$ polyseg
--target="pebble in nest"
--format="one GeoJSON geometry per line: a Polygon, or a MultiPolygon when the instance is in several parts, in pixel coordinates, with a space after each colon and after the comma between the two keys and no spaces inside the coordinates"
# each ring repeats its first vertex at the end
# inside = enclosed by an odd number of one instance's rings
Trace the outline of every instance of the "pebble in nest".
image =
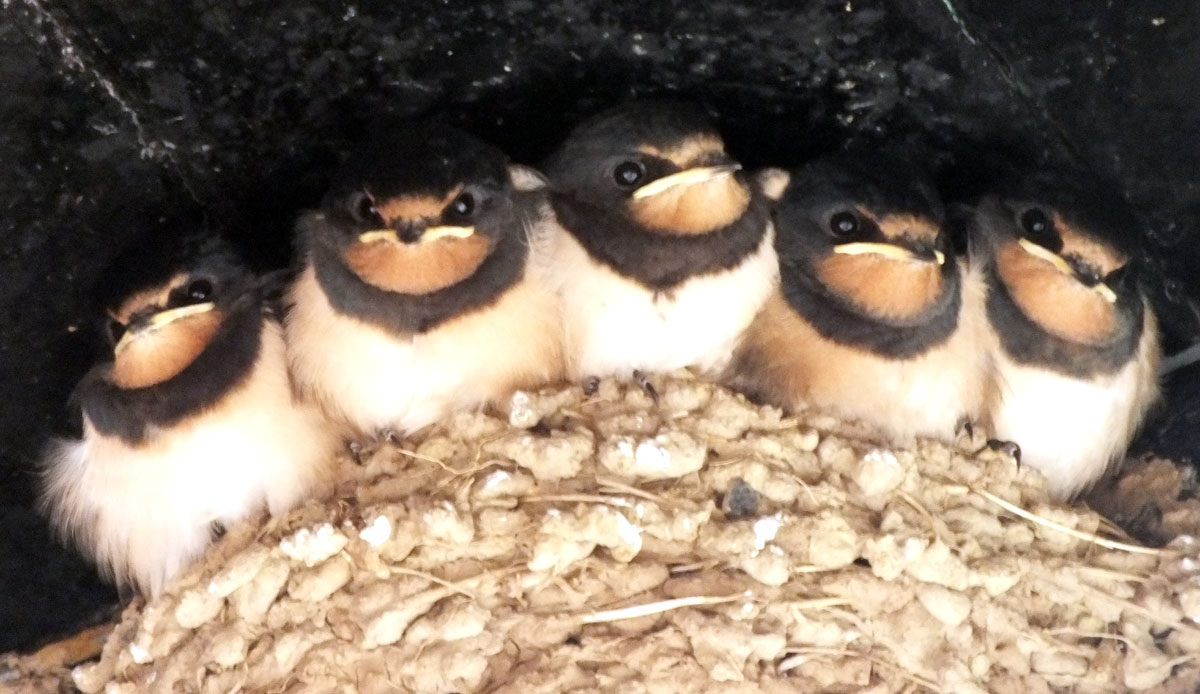
{"type": "Polygon", "coordinates": [[[329,482],[337,440],[315,409],[294,401],[288,379],[282,330],[263,302],[257,281],[218,240],[194,237],[166,250],[137,246],[111,272],[112,300],[106,302],[111,353],[83,378],[74,396],[82,412],[82,438],[54,442],[44,464],[43,503],[55,528],[97,563],[101,572],[122,585],[156,595],[171,578],[202,554],[214,535],[214,524],[229,526],[267,507],[273,514],[285,511],[329,482]]]}
{"type": "Polygon", "coordinates": [[[549,211],[564,231],[551,236],[551,273],[563,297],[569,375],[595,386],[597,377],[633,375],[645,385],[644,372],[665,372],[689,366],[710,372],[726,363],[738,337],[776,283],[778,274],[766,187],[745,175],[725,150],[722,139],[702,111],[691,106],[662,102],[635,102],[604,112],[578,126],[544,165],[553,186],[549,211]]]}
{"type": "Polygon", "coordinates": [[[977,418],[984,400],[986,356],[981,350],[983,291],[982,277],[952,256],[943,225],[943,207],[932,186],[911,163],[881,154],[852,151],[820,158],[792,172],[776,214],[781,283],[747,333],[727,376],[732,385],[773,404],[797,410],[812,406],[869,424],[899,443],[911,443],[917,436],[953,440],[961,423],[977,418]]]}
{"type": "Polygon", "coordinates": [[[1092,485],[1121,457],[1159,391],[1156,376],[1160,355],[1156,319],[1134,272],[1137,220],[1117,194],[1084,173],[1047,170],[1013,178],[977,204],[971,223],[972,262],[981,265],[989,286],[986,310],[994,377],[984,419],[994,436],[1019,444],[1022,461],[1043,472],[1055,497],[1068,498],[1092,485]]]}
{"type": "Polygon", "coordinates": [[[366,140],[337,177],[319,209],[304,215],[298,226],[304,266],[289,294],[293,305],[286,321],[290,360],[297,385],[320,401],[331,418],[346,423],[355,434],[408,433],[434,422],[452,410],[467,409],[507,396],[512,390],[558,379],[561,359],[558,298],[539,277],[539,225],[530,224],[533,201],[543,181],[537,173],[510,165],[504,153],[462,132],[445,127],[404,125],[379,131],[366,140]]]}

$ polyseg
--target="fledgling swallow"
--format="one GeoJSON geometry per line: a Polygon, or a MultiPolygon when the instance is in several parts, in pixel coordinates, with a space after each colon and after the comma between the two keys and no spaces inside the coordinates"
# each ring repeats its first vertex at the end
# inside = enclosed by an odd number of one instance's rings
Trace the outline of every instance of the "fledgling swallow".
{"type": "Polygon", "coordinates": [[[727,362],[736,342],[778,280],[767,195],[726,152],[720,135],[699,109],[675,103],[645,102],[622,106],[600,114],[576,127],[543,168],[551,182],[550,209],[561,230],[549,236],[550,275],[563,298],[568,372],[573,379],[628,375],[632,372],[662,372],[690,366],[713,373],[727,362]]]}
{"type": "Polygon", "coordinates": [[[980,415],[985,390],[986,359],[982,349],[983,282],[952,255],[943,224],[944,208],[932,187],[910,163],[883,154],[847,152],[818,158],[794,171],[775,213],[781,282],[749,329],[727,376],[731,385],[786,409],[814,407],[870,424],[895,443],[909,443],[917,436],[953,440],[961,424],[980,415]]]}
{"type": "Polygon", "coordinates": [[[290,360],[297,383],[324,405],[330,416],[351,426],[357,434],[372,436],[382,432],[404,434],[426,426],[453,410],[480,406],[507,396],[514,389],[542,384],[562,377],[559,300],[538,274],[530,251],[537,228],[526,228],[542,182],[537,172],[512,165],[502,152],[462,132],[444,127],[400,126],[371,136],[338,174],[320,208],[303,216],[298,225],[303,267],[290,293],[290,309],[286,320],[290,360]]]}
{"type": "Polygon", "coordinates": [[[989,289],[986,306],[994,379],[987,402],[985,422],[995,437],[1018,444],[1021,460],[1043,472],[1055,497],[1068,498],[1092,485],[1120,459],[1158,393],[1157,373],[1160,351],[1155,316],[1133,272],[1138,224],[1131,210],[1105,185],[1077,172],[1046,170],[1015,178],[978,203],[971,224],[972,262],[982,265],[989,289]]]}
{"type": "Polygon", "coordinates": [[[213,538],[216,526],[229,526],[266,509],[276,515],[307,497],[325,492],[338,439],[316,408],[295,400],[289,379],[282,329],[263,304],[257,280],[219,240],[192,238],[162,254],[154,242],[131,250],[112,272],[113,299],[104,301],[110,351],[79,383],[73,399],[82,412],[82,438],[53,442],[43,463],[42,504],[54,527],[93,560],[106,578],[150,595],[158,594],[169,580],[201,555],[213,538]]]}

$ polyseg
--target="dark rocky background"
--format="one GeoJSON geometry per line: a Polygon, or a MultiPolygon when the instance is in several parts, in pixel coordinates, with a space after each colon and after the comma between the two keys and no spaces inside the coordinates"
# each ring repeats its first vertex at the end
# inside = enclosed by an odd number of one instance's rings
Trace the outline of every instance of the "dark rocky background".
{"type": "MultiPolygon", "coordinates": [[[[263,270],[287,263],[290,228],[298,210],[317,201],[331,169],[366,124],[381,114],[445,118],[496,142],[521,161],[537,162],[581,115],[635,95],[672,95],[701,100],[719,116],[732,151],[748,164],[790,164],[849,139],[897,142],[925,154],[949,192],[970,190],[980,176],[981,153],[1013,146],[1082,163],[1116,179],[1147,220],[1143,235],[1171,350],[1200,336],[1188,298],[1200,296],[1200,6],[1192,0],[1148,0],[1138,3],[951,0],[604,3],[587,0],[515,0],[354,3],[206,0],[165,3],[82,0],[0,0],[0,300],[0,378],[7,388],[0,404],[0,651],[26,647],[104,613],[116,599],[72,553],[51,542],[33,508],[33,462],[48,435],[69,425],[66,395],[90,362],[95,340],[89,306],[98,274],[113,257],[143,234],[171,234],[199,224],[229,234],[263,270]]],[[[1198,455],[1200,374],[1193,368],[1172,379],[1169,403],[1140,445],[1184,460],[1198,455]]]]}

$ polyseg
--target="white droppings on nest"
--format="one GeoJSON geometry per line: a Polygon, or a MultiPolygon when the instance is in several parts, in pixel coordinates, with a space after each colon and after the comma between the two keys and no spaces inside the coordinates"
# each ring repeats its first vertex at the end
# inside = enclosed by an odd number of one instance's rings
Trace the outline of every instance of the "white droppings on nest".
{"type": "Polygon", "coordinates": [[[509,422],[511,426],[524,429],[533,428],[541,419],[541,413],[532,408],[529,393],[522,391],[515,391],[510,400],[509,422]]]}
{"type": "Polygon", "coordinates": [[[132,642],[129,646],[129,653],[134,662],[138,664],[145,664],[151,662],[153,659],[149,652],[138,644],[132,642]]]}
{"type": "Polygon", "coordinates": [[[279,546],[285,555],[310,567],[327,559],[342,550],[346,546],[347,538],[339,532],[329,523],[322,523],[312,529],[303,528],[280,541],[279,546]]]}
{"type": "Polygon", "coordinates": [[[378,547],[386,542],[391,538],[393,528],[390,520],[384,515],[379,515],[359,532],[359,537],[365,542],[372,547],[378,547]]]}
{"type": "Polygon", "coordinates": [[[579,388],[564,388],[562,389],[549,389],[542,391],[515,391],[509,400],[507,418],[510,426],[520,429],[531,429],[546,417],[554,415],[562,407],[577,400],[580,394],[579,388]]]}
{"type": "Polygon", "coordinates": [[[778,514],[761,518],[754,523],[753,528],[755,539],[755,549],[760,551],[765,547],[767,543],[775,539],[777,533],[782,524],[782,517],[778,514]]]}
{"type": "Polygon", "coordinates": [[[489,491],[494,490],[504,483],[511,479],[511,475],[505,470],[495,470],[484,478],[483,483],[483,489],[489,491]]]}
{"type": "Polygon", "coordinates": [[[862,457],[853,477],[854,481],[870,501],[878,500],[883,503],[884,497],[899,487],[904,480],[906,472],[893,451],[873,448],[862,457]]]}
{"type": "Polygon", "coordinates": [[[636,553],[642,547],[642,537],[641,528],[625,519],[624,515],[616,514],[618,528],[617,529],[618,535],[624,543],[636,553]]]}
{"type": "Polygon", "coordinates": [[[911,449],[885,449],[819,412],[788,419],[695,378],[658,379],[659,407],[639,388],[606,381],[590,399],[576,387],[519,393],[504,414],[462,413],[402,444],[382,446],[365,466],[342,460],[347,482],[334,501],[311,503],[253,532],[229,532],[200,565],[153,602],[127,612],[98,663],[76,669],[73,680],[84,691],[276,691],[437,692],[686,691],[757,692],[812,691],[1013,693],[1142,691],[1168,694],[1200,685],[1200,577],[1197,544],[1184,541],[1150,554],[1103,535],[1095,513],[1052,503],[1037,476],[1021,472],[1006,458],[919,440],[911,449]],[[717,504],[737,481],[753,490],[734,518],[717,504]]]}
{"type": "Polygon", "coordinates": [[[601,446],[598,456],[600,464],[614,474],[646,480],[655,480],[676,478],[700,470],[707,456],[707,448],[686,432],[675,430],[667,430],[654,437],[637,440],[627,436],[619,436],[611,439],[601,446]]]}
{"type": "Polygon", "coordinates": [[[663,444],[661,437],[657,440],[644,440],[639,442],[634,453],[635,468],[633,472],[648,477],[657,476],[668,470],[671,464],[671,453],[663,444]]]}

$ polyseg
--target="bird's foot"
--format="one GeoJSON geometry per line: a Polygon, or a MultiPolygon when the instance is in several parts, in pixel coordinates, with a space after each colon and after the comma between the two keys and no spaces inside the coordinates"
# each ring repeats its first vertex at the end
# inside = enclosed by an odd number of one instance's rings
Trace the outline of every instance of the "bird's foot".
{"type": "Polygon", "coordinates": [[[394,430],[389,428],[382,428],[375,431],[374,435],[350,439],[346,444],[347,450],[356,463],[361,465],[376,451],[384,444],[399,445],[401,436],[394,430]]]}
{"type": "Polygon", "coordinates": [[[966,453],[977,453],[984,449],[987,438],[986,429],[970,416],[965,416],[956,423],[953,432],[953,440],[957,448],[966,453]]]}
{"type": "Polygon", "coordinates": [[[352,439],[346,443],[347,451],[356,463],[360,465],[364,463],[364,455],[368,447],[361,441],[352,439]]]}
{"type": "Polygon", "coordinates": [[[1163,543],[1162,526],[1163,514],[1160,506],[1153,501],[1147,501],[1131,519],[1114,519],[1117,523],[1126,533],[1142,542],[1153,546],[1163,543]]]}
{"type": "Polygon", "coordinates": [[[656,389],[646,374],[639,370],[635,370],[633,373],[634,380],[652,401],[656,406],[659,402],[659,395],[656,389]]]}
{"type": "Polygon", "coordinates": [[[1021,466],[1021,448],[1016,442],[993,439],[989,439],[985,447],[990,450],[1004,453],[1013,458],[1019,470],[1021,466]]]}

